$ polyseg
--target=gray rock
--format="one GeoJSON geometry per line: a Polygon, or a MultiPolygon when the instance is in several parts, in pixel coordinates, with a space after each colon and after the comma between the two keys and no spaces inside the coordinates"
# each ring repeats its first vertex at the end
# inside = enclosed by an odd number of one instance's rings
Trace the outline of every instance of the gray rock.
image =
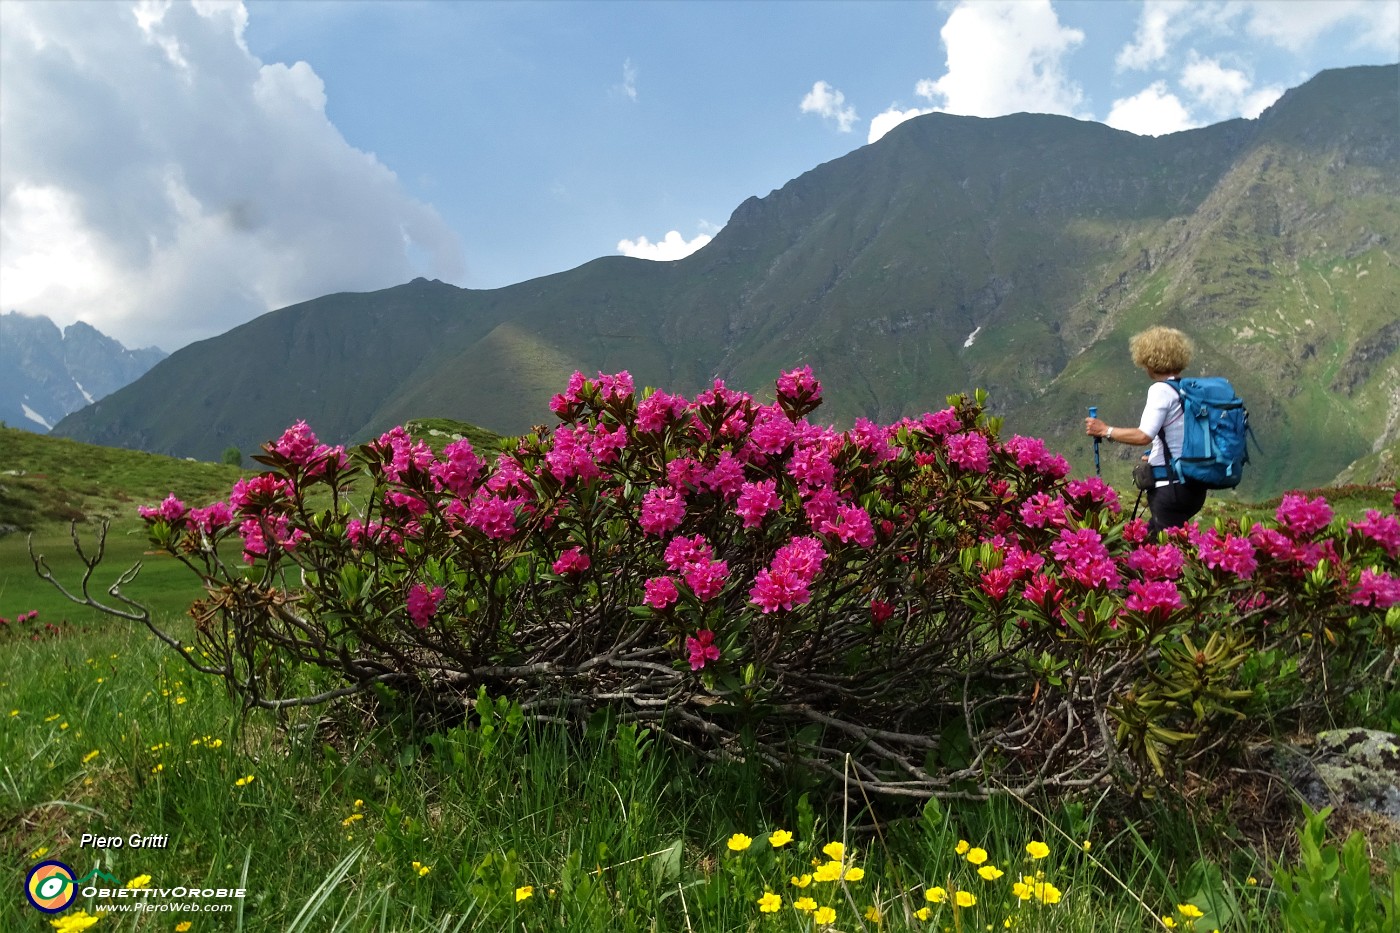
{"type": "Polygon", "coordinates": [[[1288,770],[1292,783],[1313,808],[1345,806],[1400,821],[1400,736],[1369,729],[1351,728],[1318,733],[1313,747],[1293,749],[1299,756],[1288,770]]]}

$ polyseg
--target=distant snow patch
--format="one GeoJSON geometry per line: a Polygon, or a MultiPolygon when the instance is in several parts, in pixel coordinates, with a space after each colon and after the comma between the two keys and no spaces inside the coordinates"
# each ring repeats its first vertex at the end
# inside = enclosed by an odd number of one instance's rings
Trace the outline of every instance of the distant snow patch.
{"type": "Polygon", "coordinates": [[[963,347],[968,348],[972,347],[981,328],[980,324],[975,330],[968,335],[964,342],[963,347]]]}
{"type": "Polygon", "coordinates": [[[96,401],[95,400],[80,383],[74,380],[74,383],[89,405],[96,401]]]}
{"type": "Polygon", "coordinates": [[[21,403],[21,407],[26,418],[40,425],[46,430],[52,430],[52,426],[38,413],[25,404],[21,403]]]}

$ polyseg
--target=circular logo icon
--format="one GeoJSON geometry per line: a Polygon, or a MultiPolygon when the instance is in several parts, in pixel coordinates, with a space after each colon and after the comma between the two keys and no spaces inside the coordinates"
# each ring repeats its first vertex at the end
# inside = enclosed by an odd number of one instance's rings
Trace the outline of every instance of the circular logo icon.
{"type": "Polygon", "coordinates": [[[36,864],[30,871],[26,879],[25,893],[32,906],[45,913],[56,913],[68,908],[77,896],[77,888],[72,870],[65,863],[50,860],[36,864]]]}

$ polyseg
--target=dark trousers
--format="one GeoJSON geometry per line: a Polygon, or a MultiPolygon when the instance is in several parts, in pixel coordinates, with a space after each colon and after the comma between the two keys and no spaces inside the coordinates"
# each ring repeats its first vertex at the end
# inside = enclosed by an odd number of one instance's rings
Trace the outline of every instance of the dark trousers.
{"type": "Polygon", "coordinates": [[[1151,517],[1148,528],[1149,538],[1153,538],[1163,529],[1182,526],[1202,509],[1208,492],[1205,487],[1191,483],[1174,483],[1148,490],[1146,494],[1151,517]]]}

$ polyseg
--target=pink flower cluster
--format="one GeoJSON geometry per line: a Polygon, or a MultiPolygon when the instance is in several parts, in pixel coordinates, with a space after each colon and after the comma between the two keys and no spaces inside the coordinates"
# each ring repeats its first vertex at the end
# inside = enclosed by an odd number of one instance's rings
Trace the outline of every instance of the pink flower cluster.
{"type": "Polygon", "coordinates": [[[788,611],[811,600],[810,587],[827,554],[818,538],[808,536],[794,538],[777,552],[768,568],[759,571],[749,592],[751,602],[759,607],[764,614],[782,610],[788,611]]]}
{"type": "Polygon", "coordinates": [[[411,588],[406,600],[406,607],[408,615],[415,626],[425,630],[436,613],[439,605],[445,594],[443,587],[437,586],[430,589],[424,584],[418,583],[411,588]]]}
{"type": "Polygon", "coordinates": [[[815,401],[821,399],[821,384],[814,376],[810,365],[804,367],[781,373],[776,383],[779,397],[806,402],[815,401]]]}
{"type": "Polygon", "coordinates": [[[1116,564],[1106,549],[1100,533],[1090,528],[1075,529],[1063,528],[1051,546],[1051,554],[1064,567],[1067,576],[1090,589],[1105,586],[1110,589],[1116,589],[1122,584],[1116,564]]]}
{"type": "Polygon", "coordinates": [[[551,567],[554,573],[565,576],[579,574],[591,567],[591,560],[581,547],[576,546],[566,550],[554,561],[551,567]]]}
{"type": "Polygon", "coordinates": [[[1163,616],[1182,607],[1182,601],[1176,584],[1170,580],[1140,581],[1133,580],[1128,583],[1129,595],[1124,603],[1124,608],[1129,611],[1139,612],[1146,616],[1163,616]]]}
{"type": "Polygon", "coordinates": [[[171,524],[178,523],[185,515],[187,511],[185,504],[174,495],[171,494],[156,507],[138,507],[138,514],[142,519],[163,521],[171,524]]]}
{"type": "Polygon", "coordinates": [[[1352,605],[1373,607],[1379,609],[1386,609],[1400,604],[1400,580],[1384,572],[1372,568],[1368,568],[1361,571],[1358,582],[1351,595],[1349,600],[1352,605]]]}
{"type": "Polygon", "coordinates": [[[1235,535],[1222,535],[1212,528],[1198,544],[1198,553],[1203,563],[1211,569],[1221,569],[1231,573],[1243,581],[1251,578],[1258,565],[1255,550],[1247,538],[1235,535]]]}
{"type": "Polygon", "coordinates": [[[299,420],[288,428],[272,446],[272,451],[298,466],[306,469],[309,475],[319,475],[330,463],[343,470],[348,464],[348,459],[342,446],[331,447],[320,443],[314,433],[304,420],[299,420]]]}
{"type": "Polygon", "coordinates": [[[1394,515],[1384,515],[1376,509],[1366,511],[1365,518],[1360,522],[1350,522],[1347,529],[1375,542],[1392,558],[1400,557],[1400,518],[1394,515]]]}
{"type": "Polygon", "coordinates": [[[1296,539],[1308,538],[1327,527],[1333,518],[1333,512],[1322,495],[1312,499],[1301,493],[1291,493],[1284,496],[1276,511],[1277,521],[1296,539]]]}
{"type": "Polygon", "coordinates": [[[689,663],[692,670],[699,670],[705,667],[708,661],[720,660],[722,650],[714,643],[715,633],[711,630],[705,629],[696,631],[695,636],[686,638],[685,646],[689,656],[689,663]]]}

